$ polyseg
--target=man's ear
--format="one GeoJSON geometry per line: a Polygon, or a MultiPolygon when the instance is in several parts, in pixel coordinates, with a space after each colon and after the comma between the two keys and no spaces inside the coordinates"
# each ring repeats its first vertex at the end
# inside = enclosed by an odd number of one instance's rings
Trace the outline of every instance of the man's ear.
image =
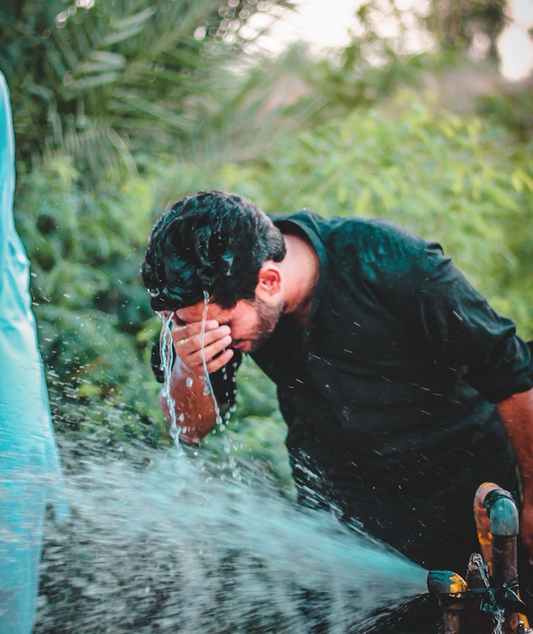
{"type": "Polygon", "coordinates": [[[273,260],[268,260],[263,263],[258,275],[258,283],[256,289],[256,294],[266,294],[271,297],[281,292],[283,277],[279,268],[273,260]]]}

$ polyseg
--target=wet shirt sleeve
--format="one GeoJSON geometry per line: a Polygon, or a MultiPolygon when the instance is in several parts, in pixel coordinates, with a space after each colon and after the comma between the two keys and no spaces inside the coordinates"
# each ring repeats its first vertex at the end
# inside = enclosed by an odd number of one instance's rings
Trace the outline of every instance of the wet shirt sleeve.
{"type": "Polygon", "coordinates": [[[468,367],[463,379],[478,391],[487,402],[498,403],[517,393],[533,388],[533,362],[531,344],[527,344],[516,335],[515,325],[511,320],[497,314],[483,297],[470,284],[455,266],[450,258],[445,256],[439,244],[422,241],[415,245],[415,254],[411,253],[413,265],[409,268],[401,265],[397,268],[405,275],[394,276],[395,266],[391,266],[391,276],[386,285],[389,291],[396,288],[396,292],[383,292],[383,302],[395,305],[390,308],[402,314],[415,338],[421,337],[437,354],[451,365],[460,365],[468,367]]]}
{"type": "MultiPolygon", "coordinates": [[[[226,365],[210,375],[211,384],[219,405],[227,405],[231,407],[235,404],[236,392],[236,377],[238,369],[242,360],[242,353],[236,350],[233,357],[226,365]]],[[[156,380],[160,383],[164,383],[164,373],[161,364],[161,360],[159,343],[155,343],[152,347],[151,356],[151,366],[156,380]]],[[[176,358],[176,354],[173,347],[173,355],[172,366],[176,358]]]]}

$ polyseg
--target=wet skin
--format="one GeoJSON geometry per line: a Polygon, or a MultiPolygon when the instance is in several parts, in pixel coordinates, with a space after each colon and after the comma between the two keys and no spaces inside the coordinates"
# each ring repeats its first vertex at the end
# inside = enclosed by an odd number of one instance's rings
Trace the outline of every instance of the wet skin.
{"type": "MultiPolygon", "coordinates": [[[[283,311],[282,305],[270,304],[261,301],[253,303],[241,299],[234,308],[225,310],[212,303],[208,307],[204,338],[204,352],[208,372],[212,373],[224,366],[233,357],[235,348],[247,354],[255,351],[272,333],[283,311]]],[[[201,330],[204,304],[200,303],[178,310],[174,313],[172,335],[177,354],[188,369],[196,374],[203,375],[203,363],[201,330]]]]}

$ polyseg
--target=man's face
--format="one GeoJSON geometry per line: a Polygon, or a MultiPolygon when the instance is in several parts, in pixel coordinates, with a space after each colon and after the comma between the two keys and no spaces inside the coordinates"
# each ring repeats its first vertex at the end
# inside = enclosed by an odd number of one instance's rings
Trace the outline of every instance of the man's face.
{"type": "MultiPolygon", "coordinates": [[[[207,314],[207,320],[214,319],[221,325],[229,326],[232,339],[231,347],[246,353],[254,352],[270,337],[283,313],[284,304],[269,304],[257,297],[252,301],[242,300],[238,301],[234,308],[225,310],[214,304],[209,304],[207,314]]],[[[193,305],[176,311],[177,320],[183,325],[202,321],[204,306],[203,301],[193,305]]]]}

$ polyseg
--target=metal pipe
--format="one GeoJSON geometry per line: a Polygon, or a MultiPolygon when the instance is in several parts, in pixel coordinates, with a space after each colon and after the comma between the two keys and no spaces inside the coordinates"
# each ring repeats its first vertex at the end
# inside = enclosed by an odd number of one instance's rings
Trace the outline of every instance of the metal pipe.
{"type": "Polygon", "coordinates": [[[439,603],[443,609],[444,623],[444,634],[466,634],[467,621],[466,620],[467,614],[465,610],[466,606],[464,602],[454,602],[453,597],[448,596],[467,591],[467,585],[463,578],[456,573],[450,571],[440,570],[429,571],[427,582],[427,586],[430,593],[435,594],[439,597],[439,603]]]}
{"type": "MultiPolygon", "coordinates": [[[[517,537],[519,533],[519,518],[517,506],[510,493],[502,489],[495,489],[486,494],[483,504],[490,519],[490,531],[492,535],[492,574],[493,586],[498,587],[517,581],[517,537]]],[[[515,634],[519,631],[520,621],[518,613],[505,609],[503,616],[504,617],[502,630],[503,634],[515,634]]]]}
{"type": "Polygon", "coordinates": [[[483,559],[487,564],[489,568],[489,577],[492,573],[492,537],[490,531],[490,520],[485,508],[484,503],[486,497],[491,491],[502,488],[493,482],[485,482],[479,486],[476,492],[474,500],[474,514],[477,532],[478,540],[481,548],[481,552],[483,559]]]}

